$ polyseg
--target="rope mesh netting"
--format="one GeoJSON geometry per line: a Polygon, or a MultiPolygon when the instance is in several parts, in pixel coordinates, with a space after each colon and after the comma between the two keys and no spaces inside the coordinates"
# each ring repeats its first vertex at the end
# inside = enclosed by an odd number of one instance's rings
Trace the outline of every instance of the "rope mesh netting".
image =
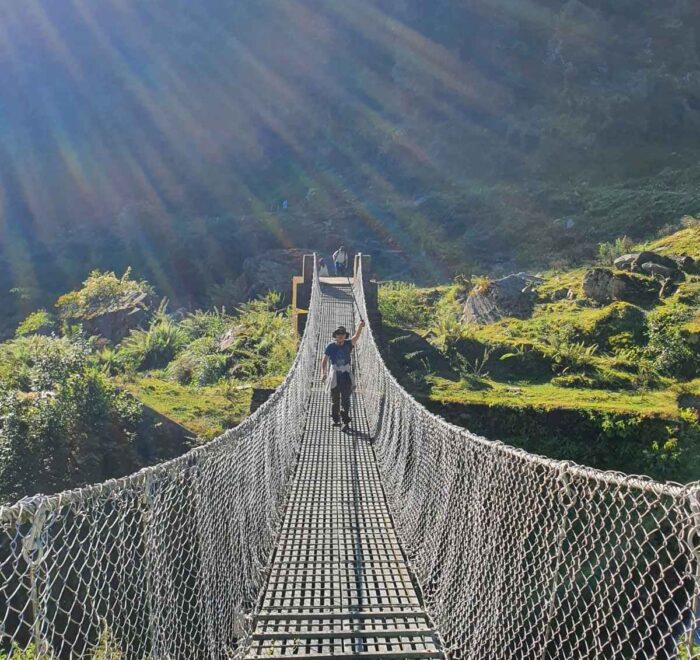
{"type": "MultiPolygon", "coordinates": [[[[651,658],[700,657],[700,646],[693,647],[692,639],[699,629],[700,591],[700,485],[677,486],[543,458],[476,436],[439,418],[415,401],[398,383],[385,366],[369,326],[368,335],[358,344],[359,382],[387,496],[401,540],[423,592],[424,604],[433,618],[452,658],[651,658]]],[[[361,273],[353,285],[362,314],[368,318],[361,273]]]]}
{"type": "MultiPolygon", "coordinates": [[[[407,394],[386,369],[369,326],[357,346],[358,390],[366,408],[387,498],[401,541],[419,583],[426,608],[437,625],[451,658],[691,658],[700,607],[699,569],[700,489],[697,483],[684,487],[600,471],[539,457],[473,435],[430,413],[407,394]]],[[[306,419],[321,324],[318,277],[314,271],[310,310],[302,343],[290,374],[268,402],[237,428],[179,458],[119,480],[51,496],[36,496],[0,510],[0,607],[0,658],[82,658],[122,660],[238,657],[246,648],[252,620],[284,513],[306,419]]],[[[361,260],[354,288],[361,314],[367,319],[361,260]]]]}
{"type": "MultiPolygon", "coordinates": [[[[303,340],[290,373],[268,402],[236,428],[174,460],[141,471],[129,477],[53,496],[36,496],[0,510],[0,658],[85,658],[123,660],[186,658],[230,658],[245,644],[254,607],[265,578],[265,571],[279,529],[303,431],[310,383],[317,367],[316,357],[319,317],[309,313],[303,340]]],[[[319,291],[316,277],[312,289],[311,308],[316,310],[319,291]]]]}

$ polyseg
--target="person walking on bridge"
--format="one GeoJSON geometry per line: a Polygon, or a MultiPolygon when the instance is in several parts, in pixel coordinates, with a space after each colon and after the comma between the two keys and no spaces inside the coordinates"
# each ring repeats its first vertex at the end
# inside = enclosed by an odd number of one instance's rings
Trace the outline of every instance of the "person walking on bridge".
{"type": "Polygon", "coordinates": [[[335,270],[335,274],[338,276],[344,276],[346,275],[348,260],[348,255],[345,247],[341,245],[339,249],[333,254],[333,258],[335,270]]]}
{"type": "Polygon", "coordinates": [[[333,332],[333,341],[326,347],[321,364],[321,379],[326,383],[331,395],[333,426],[339,426],[342,418],[344,430],[348,428],[351,422],[350,412],[351,402],[351,395],[354,389],[354,376],[352,370],[351,354],[363,331],[365,321],[361,320],[353,336],[351,338],[345,327],[341,326],[333,332]]]}
{"type": "Polygon", "coordinates": [[[319,262],[319,277],[329,277],[329,271],[328,266],[324,258],[321,258],[319,262]]]}

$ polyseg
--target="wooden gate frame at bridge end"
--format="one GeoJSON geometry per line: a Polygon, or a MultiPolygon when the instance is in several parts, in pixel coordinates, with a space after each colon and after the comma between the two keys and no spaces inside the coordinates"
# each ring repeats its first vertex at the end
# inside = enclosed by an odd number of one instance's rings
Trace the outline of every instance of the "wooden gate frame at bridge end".
{"type": "MultiPolygon", "coordinates": [[[[311,296],[313,282],[314,254],[303,255],[302,274],[292,277],[292,324],[297,340],[301,339],[306,325],[311,296]]],[[[353,277],[346,280],[352,286],[362,264],[363,284],[367,308],[368,318],[375,336],[379,336],[381,329],[381,318],[378,306],[378,286],[376,280],[372,279],[372,261],[370,255],[357,253],[354,260],[353,277]]]]}

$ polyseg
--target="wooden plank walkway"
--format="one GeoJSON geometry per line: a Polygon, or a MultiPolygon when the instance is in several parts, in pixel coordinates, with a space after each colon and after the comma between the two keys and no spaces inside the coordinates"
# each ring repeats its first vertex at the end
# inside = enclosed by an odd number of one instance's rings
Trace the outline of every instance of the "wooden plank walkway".
{"type": "MultiPolygon", "coordinates": [[[[401,658],[443,658],[440,640],[422,605],[401,549],[388,510],[361,400],[353,394],[351,431],[343,432],[331,424],[329,396],[319,379],[314,382],[308,420],[286,514],[247,658],[401,658]]],[[[322,283],[322,326],[319,359],[334,329],[341,324],[352,330],[356,321],[350,288],[326,282],[322,283]]]]}

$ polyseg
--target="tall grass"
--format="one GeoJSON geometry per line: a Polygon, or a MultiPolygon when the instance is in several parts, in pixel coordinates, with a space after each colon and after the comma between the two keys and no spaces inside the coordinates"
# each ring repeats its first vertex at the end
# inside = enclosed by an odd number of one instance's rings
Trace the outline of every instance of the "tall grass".
{"type": "Polygon", "coordinates": [[[379,309],[384,322],[397,327],[412,328],[425,326],[429,321],[429,311],[423,297],[414,284],[403,282],[391,282],[381,286],[379,290],[379,309]]]}
{"type": "Polygon", "coordinates": [[[187,336],[175,321],[163,313],[158,313],[148,330],[138,329],[132,330],[130,334],[121,344],[121,352],[125,363],[137,370],[159,369],[166,367],[185,346],[187,342],[187,336]]]}

